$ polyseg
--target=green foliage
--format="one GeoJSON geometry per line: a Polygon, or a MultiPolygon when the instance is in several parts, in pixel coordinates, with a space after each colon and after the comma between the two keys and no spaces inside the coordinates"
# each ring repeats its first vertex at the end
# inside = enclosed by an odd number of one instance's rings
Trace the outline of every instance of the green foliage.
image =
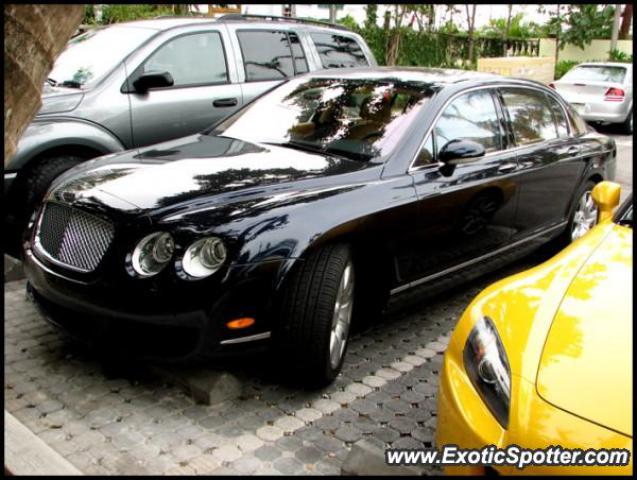
{"type": "Polygon", "coordinates": [[[609,60],[614,62],[631,63],[633,62],[633,56],[622,51],[617,49],[614,49],[609,52],[609,60]]]}
{"type": "Polygon", "coordinates": [[[558,80],[572,68],[581,62],[569,60],[562,60],[558,61],[555,67],[555,80],[558,80]]]}
{"type": "Polygon", "coordinates": [[[103,6],[102,13],[102,23],[107,24],[130,21],[134,20],[151,18],[162,15],[172,15],[173,12],[170,6],[166,4],[162,5],[156,4],[108,4],[103,6]]]}
{"type": "Polygon", "coordinates": [[[342,25],[348,28],[353,31],[358,29],[359,27],[356,21],[352,16],[348,14],[344,17],[340,19],[337,20],[337,23],[342,25]]]}
{"type": "Polygon", "coordinates": [[[568,44],[572,44],[577,46],[582,49],[589,45],[593,39],[602,38],[610,38],[612,27],[614,11],[614,7],[605,7],[600,9],[601,5],[595,4],[568,4],[565,11],[560,10],[559,15],[556,9],[552,14],[544,29],[546,36],[553,37],[559,36],[559,48],[562,49],[568,44]]]}
{"type": "MultiPolygon", "coordinates": [[[[532,21],[528,22],[524,22],[524,13],[519,13],[511,17],[511,20],[509,28],[508,37],[519,38],[539,38],[543,33],[542,28],[536,23],[532,21]]],[[[500,18],[498,19],[491,19],[488,25],[481,28],[478,33],[485,36],[491,36],[504,37],[506,33],[507,18],[500,18]]]]}

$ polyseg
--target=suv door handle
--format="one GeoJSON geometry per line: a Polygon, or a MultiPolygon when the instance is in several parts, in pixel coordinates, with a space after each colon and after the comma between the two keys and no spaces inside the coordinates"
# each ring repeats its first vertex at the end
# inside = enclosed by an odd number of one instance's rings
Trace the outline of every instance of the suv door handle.
{"type": "Polygon", "coordinates": [[[509,162],[503,164],[498,167],[498,172],[503,173],[509,172],[514,170],[517,169],[517,163],[509,162]]]}
{"type": "Polygon", "coordinates": [[[239,103],[238,102],[237,98],[224,98],[226,99],[222,99],[214,100],[212,103],[214,107],[230,107],[235,106],[239,103]]]}

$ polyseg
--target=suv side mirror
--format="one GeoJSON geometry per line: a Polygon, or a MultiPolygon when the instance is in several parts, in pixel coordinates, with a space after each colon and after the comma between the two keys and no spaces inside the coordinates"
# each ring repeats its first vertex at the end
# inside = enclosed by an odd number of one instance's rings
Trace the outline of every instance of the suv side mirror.
{"type": "Polygon", "coordinates": [[[463,139],[453,139],[443,146],[438,155],[438,160],[446,165],[455,165],[467,162],[485,155],[485,150],[483,146],[475,141],[463,139]]]}
{"type": "Polygon", "coordinates": [[[621,189],[620,185],[616,183],[608,181],[603,181],[594,186],[592,193],[592,197],[598,208],[599,212],[599,216],[598,220],[600,223],[606,220],[611,219],[613,215],[613,211],[619,204],[621,189]]]}
{"type": "Polygon", "coordinates": [[[133,82],[133,86],[136,92],[143,93],[147,92],[149,89],[154,88],[169,87],[173,85],[174,81],[172,75],[168,72],[149,71],[142,74],[133,82]]]}

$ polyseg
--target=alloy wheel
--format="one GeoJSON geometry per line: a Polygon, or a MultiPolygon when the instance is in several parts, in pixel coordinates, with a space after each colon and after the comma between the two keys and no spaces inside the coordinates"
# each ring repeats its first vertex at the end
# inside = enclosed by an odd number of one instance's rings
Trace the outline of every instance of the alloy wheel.
{"type": "Polygon", "coordinates": [[[346,266],[343,272],[340,283],[335,304],[330,335],[330,364],[333,369],[337,368],[343,356],[347,342],[352,315],[354,292],[354,270],[350,260],[346,266]]]}
{"type": "Polygon", "coordinates": [[[581,196],[576,210],[574,214],[571,231],[571,240],[574,241],[581,237],[596,225],[598,217],[598,209],[592,197],[591,191],[587,191],[581,196]]]}

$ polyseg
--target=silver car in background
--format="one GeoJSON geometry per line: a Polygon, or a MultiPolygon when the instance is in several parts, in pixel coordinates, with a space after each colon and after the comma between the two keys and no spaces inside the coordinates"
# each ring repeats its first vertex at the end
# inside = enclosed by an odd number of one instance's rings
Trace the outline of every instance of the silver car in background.
{"type": "Polygon", "coordinates": [[[632,134],[633,128],[633,79],[632,64],[626,63],[596,62],[586,62],[578,65],[571,69],[560,79],[550,84],[586,121],[607,123],[620,124],[624,133],[632,134]]]}

